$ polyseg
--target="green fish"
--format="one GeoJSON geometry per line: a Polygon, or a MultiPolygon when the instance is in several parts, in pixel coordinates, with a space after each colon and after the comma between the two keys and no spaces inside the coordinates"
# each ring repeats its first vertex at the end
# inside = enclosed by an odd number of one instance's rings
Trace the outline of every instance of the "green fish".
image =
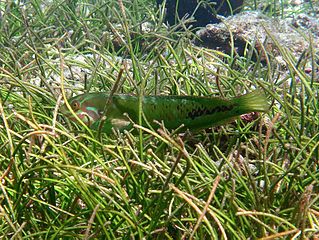
{"type": "MultiPolygon", "coordinates": [[[[170,130],[178,128],[183,125],[182,129],[197,130],[225,124],[232,121],[241,115],[252,112],[265,112],[269,109],[269,105],[266,96],[259,90],[237,97],[230,99],[225,99],[217,97],[185,96],[143,96],[142,102],[143,116],[143,120],[142,125],[147,127],[149,125],[156,129],[160,127],[156,121],[160,122],[163,121],[165,127],[170,130]]],[[[88,126],[93,129],[98,129],[104,113],[106,111],[106,118],[101,127],[102,132],[111,133],[113,128],[121,130],[133,128],[132,121],[138,124],[139,100],[138,96],[123,94],[115,94],[110,98],[108,94],[102,92],[100,93],[86,93],[71,98],[68,101],[74,113],[71,112],[66,105],[62,105],[62,113],[72,121],[76,121],[75,114],[88,126]]]]}

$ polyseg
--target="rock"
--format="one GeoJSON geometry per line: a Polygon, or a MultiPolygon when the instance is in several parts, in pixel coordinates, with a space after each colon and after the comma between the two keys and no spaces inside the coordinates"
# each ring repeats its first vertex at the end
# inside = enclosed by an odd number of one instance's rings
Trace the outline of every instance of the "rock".
{"type": "Polygon", "coordinates": [[[315,36],[319,37],[319,23],[318,18],[309,16],[310,15],[304,14],[303,13],[294,17],[292,21],[292,25],[297,28],[299,28],[303,30],[308,30],[314,34],[315,36]]]}
{"type": "MultiPolygon", "coordinates": [[[[230,0],[231,8],[229,5],[227,0],[210,0],[208,4],[201,1],[196,0],[166,0],[166,16],[165,21],[169,23],[170,25],[174,25],[178,20],[176,19],[181,19],[185,17],[190,17],[193,15],[195,22],[191,23],[193,27],[203,27],[209,24],[222,22],[218,17],[217,19],[217,14],[224,16],[228,16],[239,11],[243,3],[243,0],[230,0]],[[178,8],[177,10],[178,14],[178,18],[176,15],[176,2],[178,1],[178,8]],[[200,2],[200,4],[197,9],[198,2],[200,2]]],[[[157,3],[160,4],[164,2],[164,0],[157,0],[157,3]]]]}
{"type": "MultiPolygon", "coordinates": [[[[198,39],[195,40],[195,44],[208,48],[222,51],[228,54],[230,54],[232,50],[231,43],[231,38],[233,38],[235,50],[240,56],[244,56],[247,43],[253,44],[255,49],[259,54],[263,55],[264,49],[275,57],[280,56],[280,51],[277,46],[278,45],[287,49],[296,57],[300,57],[303,51],[309,48],[309,39],[306,38],[296,30],[288,19],[276,19],[268,17],[258,12],[243,12],[225,19],[223,23],[206,25],[206,28],[202,29],[197,32],[198,39]]],[[[314,48],[319,49],[319,40],[317,35],[313,34],[314,48]]]]}

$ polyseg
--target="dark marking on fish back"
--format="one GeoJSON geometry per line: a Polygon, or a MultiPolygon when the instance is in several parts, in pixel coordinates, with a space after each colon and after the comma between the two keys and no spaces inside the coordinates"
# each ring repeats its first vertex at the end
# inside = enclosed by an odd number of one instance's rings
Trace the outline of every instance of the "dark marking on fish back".
{"type": "Polygon", "coordinates": [[[194,109],[188,113],[188,118],[191,118],[193,120],[198,117],[208,115],[215,114],[215,113],[231,111],[234,107],[234,105],[231,105],[227,106],[217,106],[213,108],[209,109],[204,107],[204,106],[199,107],[195,109],[194,109]]]}

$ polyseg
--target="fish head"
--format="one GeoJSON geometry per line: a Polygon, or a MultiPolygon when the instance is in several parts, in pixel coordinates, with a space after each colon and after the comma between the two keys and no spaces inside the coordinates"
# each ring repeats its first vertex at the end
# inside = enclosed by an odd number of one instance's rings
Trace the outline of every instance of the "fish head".
{"type": "Polygon", "coordinates": [[[72,121],[76,121],[77,120],[76,116],[84,123],[88,126],[90,126],[101,118],[99,109],[98,108],[94,106],[94,100],[92,99],[86,98],[85,94],[83,94],[78,96],[70,98],[68,101],[68,104],[66,103],[63,104],[60,110],[62,114],[72,121]]]}

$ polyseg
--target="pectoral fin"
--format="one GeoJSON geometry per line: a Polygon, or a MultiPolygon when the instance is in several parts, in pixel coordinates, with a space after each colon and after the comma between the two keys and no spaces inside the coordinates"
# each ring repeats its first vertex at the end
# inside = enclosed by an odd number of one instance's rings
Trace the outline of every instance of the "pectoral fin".
{"type": "MultiPolygon", "coordinates": [[[[107,119],[103,124],[101,131],[107,133],[112,133],[112,128],[114,128],[116,130],[122,131],[126,129],[127,130],[132,128],[132,126],[131,122],[125,119],[121,118],[114,118],[112,119],[107,119]]],[[[98,130],[101,122],[101,120],[94,122],[94,124],[92,126],[93,129],[98,130]]]]}
{"type": "Polygon", "coordinates": [[[122,129],[126,129],[131,123],[131,122],[125,119],[119,118],[115,118],[111,120],[111,123],[113,127],[120,130],[122,129]]]}

